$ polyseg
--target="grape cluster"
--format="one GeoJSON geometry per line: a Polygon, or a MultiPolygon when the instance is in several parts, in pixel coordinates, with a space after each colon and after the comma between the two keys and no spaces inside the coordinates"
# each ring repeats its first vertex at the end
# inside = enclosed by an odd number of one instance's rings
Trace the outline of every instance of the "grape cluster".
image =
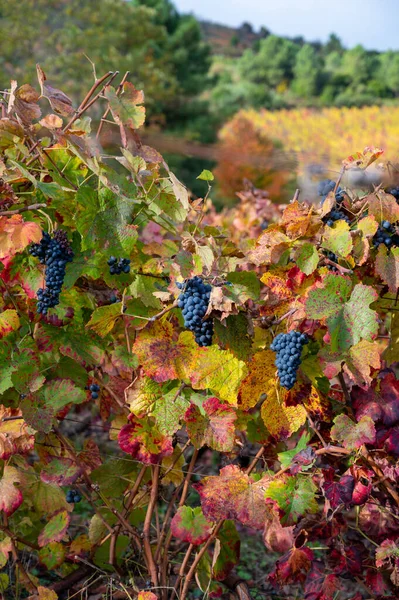
{"type": "Polygon", "coordinates": [[[82,499],[82,497],[78,490],[68,490],[66,496],[66,501],[69,503],[79,503],[82,499]]]}
{"type": "Polygon", "coordinates": [[[72,261],[74,255],[67,238],[66,232],[61,230],[57,230],[52,238],[48,233],[43,231],[43,236],[39,244],[32,244],[29,250],[30,254],[39,259],[40,263],[46,265],[45,274],[45,288],[37,291],[38,302],[37,305],[37,312],[46,315],[49,309],[59,304],[59,296],[64,281],[66,264],[72,261]]]}
{"type": "MultiPolygon", "coordinates": [[[[330,192],[334,190],[336,184],[337,183],[329,179],[326,179],[319,182],[318,187],[318,195],[322,197],[321,204],[323,204],[327,196],[330,192]]],[[[344,198],[342,187],[338,186],[335,196],[336,202],[339,204],[343,202],[344,198]]]]}
{"type": "Polygon", "coordinates": [[[395,233],[395,229],[389,221],[385,220],[379,226],[377,231],[373,238],[373,246],[377,247],[382,244],[389,248],[390,247],[399,245],[399,235],[395,233]]]}
{"type": "Polygon", "coordinates": [[[89,389],[91,393],[91,398],[93,399],[97,399],[99,396],[98,392],[100,391],[100,387],[96,384],[91,384],[89,387],[89,389]]]}
{"type": "Polygon", "coordinates": [[[303,345],[307,344],[309,340],[306,334],[301,333],[297,331],[291,331],[287,334],[280,334],[275,337],[270,347],[277,355],[275,363],[278,369],[278,376],[280,380],[280,384],[288,390],[292,388],[296,381],[296,376],[297,370],[301,362],[301,356],[303,345]]]}
{"type": "Polygon", "coordinates": [[[183,283],[177,283],[177,287],[183,291],[178,298],[178,307],[182,309],[185,327],[194,333],[196,342],[200,346],[208,346],[212,344],[213,328],[213,324],[212,319],[202,320],[207,310],[211,292],[211,285],[205,284],[201,278],[197,276],[183,283]]]}
{"type": "MultiPolygon", "coordinates": [[[[324,253],[327,258],[331,261],[335,263],[338,263],[338,258],[336,254],[330,251],[325,251],[324,253]]],[[[338,270],[334,265],[328,264],[327,263],[327,268],[331,271],[335,272],[338,270]]]]}
{"type": "Polygon", "coordinates": [[[399,187],[395,187],[390,189],[386,191],[394,196],[398,204],[399,202],[399,187]]]}
{"type": "Polygon", "coordinates": [[[329,227],[333,226],[334,222],[341,220],[343,220],[350,224],[350,219],[342,212],[338,210],[334,209],[324,217],[323,220],[329,227]]]}
{"type": "Polygon", "coordinates": [[[116,257],[112,256],[106,261],[110,268],[110,274],[113,275],[115,274],[118,275],[122,273],[130,273],[130,259],[122,258],[117,259],[116,257]]]}

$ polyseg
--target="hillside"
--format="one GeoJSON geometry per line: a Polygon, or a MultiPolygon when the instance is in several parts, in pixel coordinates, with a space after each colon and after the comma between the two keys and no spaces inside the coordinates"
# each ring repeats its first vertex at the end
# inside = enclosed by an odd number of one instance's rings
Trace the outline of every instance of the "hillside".
{"type": "Polygon", "coordinates": [[[260,32],[254,32],[252,26],[248,23],[243,23],[240,27],[236,28],[207,21],[200,21],[201,30],[205,41],[211,46],[213,54],[221,54],[233,57],[240,56],[245,49],[253,47],[255,42],[269,35],[269,31],[265,28],[261,28],[260,32]]]}

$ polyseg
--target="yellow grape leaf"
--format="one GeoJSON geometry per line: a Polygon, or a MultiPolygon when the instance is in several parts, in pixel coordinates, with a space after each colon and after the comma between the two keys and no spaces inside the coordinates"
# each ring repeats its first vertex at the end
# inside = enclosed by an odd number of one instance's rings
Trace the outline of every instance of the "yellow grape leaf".
{"type": "Polygon", "coordinates": [[[174,484],[177,488],[184,480],[184,476],[183,469],[185,462],[184,454],[182,452],[182,446],[177,445],[174,450],[172,455],[166,456],[162,459],[161,468],[161,472],[162,484],[166,485],[170,483],[174,484]],[[173,468],[169,469],[171,468],[173,464],[173,468]]]}
{"type": "Polygon", "coordinates": [[[58,595],[55,591],[48,588],[42,586],[38,586],[37,590],[38,594],[38,600],[56,600],[58,599],[58,595]]]}
{"type": "Polygon", "coordinates": [[[8,309],[0,314],[0,338],[5,337],[10,333],[17,330],[20,326],[20,322],[18,314],[14,309],[8,309]]]}
{"type": "Polygon", "coordinates": [[[399,352],[399,312],[392,312],[391,317],[390,337],[390,341],[389,345],[385,351],[383,357],[389,367],[393,362],[395,362],[398,360],[399,352]]]}
{"type": "Polygon", "coordinates": [[[276,386],[274,389],[271,389],[265,401],[262,405],[261,412],[261,416],[268,431],[272,435],[280,439],[287,439],[301,427],[306,422],[307,414],[305,409],[302,405],[292,406],[286,406],[282,390],[279,398],[276,386]]]}
{"type": "Polygon", "coordinates": [[[127,416],[123,414],[124,415],[118,415],[111,421],[111,425],[109,433],[109,438],[114,441],[118,439],[118,437],[119,433],[123,426],[124,426],[128,423],[127,416]]]}
{"type": "Polygon", "coordinates": [[[324,230],[323,239],[323,247],[331,251],[338,256],[345,257],[351,252],[353,246],[352,239],[349,229],[349,225],[343,219],[334,223],[333,227],[326,226],[324,230]]]}
{"type": "Polygon", "coordinates": [[[244,362],[238,359],[229,350],[221,350],[216,346],[212,346],[207,348],[199,348],[194,356],[189,368],[188,376],[194,389],[208,389],[220,399],[225,401],[233,405],[237,405],[238,390],[242,380],[246,377],[248,370],[244,362]]]}
{"type": "Polygon", "coordinates": [[[243,410],[248,410],[256,405],[260,398],[261,394],[268,394],[271,388],[274,389],[276,376],[275,353],[268,349],[263,351],[256,353],[247,365],[248,369],[248,375],[241,383],[238,396],[238,406],[243,410]]]}
{"type": "Polygon", "coordinates": [[[104,337],[111,332],[117,319],[122,316],[120,303],[117,303],[99,307],[94,310],[89,321],[86,326],[94,331],[101,337],[104,337]]]}
{"type": "Polygon", "coordinates": [[[360,387],[369,387],[372,381],[371,373],[371,369],[380,369],[380,349],[377,342],[371,342],[366,340],[362,340],[357,344],[350,348],[348,357],[344,366],[344,369],[352,380],[360,387]]]}
{"type": "Polygon", "coordinates": [[[378,224],[374,216],[373,215],[369,215],[363,218],[358,222],[357,229],[363,232],[364,235],[374,236],[378,229],[378,224]]]}
{"type": "Polygon", "coordinates": [[[18,409],[5,407],[0,404],[0,459],[6,460],[11,456],[15,454],[25,454],[32,450],[34,446],[34,431],[27,425],[22,416],[22,412],[18,409]]]}

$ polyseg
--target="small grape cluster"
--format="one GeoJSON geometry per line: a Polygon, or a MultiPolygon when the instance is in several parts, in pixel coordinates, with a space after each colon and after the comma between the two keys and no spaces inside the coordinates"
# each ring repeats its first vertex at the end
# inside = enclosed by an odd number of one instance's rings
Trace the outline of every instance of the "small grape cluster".
{"type": "Polygon", "coordinates": [[[45,264],[45,288],[37,291],[38,302],[37,305],[37,312],[46,315],[49,309],[59,304],[59,297],[65,277],[66,264],[72,261],[74,256],[65,231],[57,230],[52,238],[48,233],[43,231],[43,236],[39,244],[32,244],[29,250],[30,254],[39,259],[40,264],[45,264]]]}
{"type": "Polygon", "coordinates": [[[296,382],[297,372],[299,366],[301,362],[301,356],[303,345],[307,344],[309,340],[307,335],[294,330],[286,334],[280,334],[275,337],[270,347],[277,355],[275,364],[278,369],[278,375],[281,385],[288,390],[292,388],[296,382]]]}
{"type": "Polygon", "coordinates": [[[394,196],[398,204],[399,202],[399,187],[395,187],[390,189],[386,191],[394,196]]]}
{"type": "Polygon", "coordinates": [[[79,491],[75,490],[68,490],[66,496],[66,501],[69,503],[79,503],[82,499],[82,497],[79,491]]]}
{"type": "Polygon", "coordinates": [[[342,212],[338,210],[334,209],[324,217],[323,220],[329,227],[333,226],[334,222],[341,220],[343,220],[349,224],[350,224],[350,219],[342,212]]]}
{"type": "MultiPolygon", "coordinates": [[[[326,179],[319,182],[318,187],[318,195],[322,197],[321,204],[323,204],[327,196],[330,192],[334,190],[336,184],[337,183],[329,179],[326,179]]],[[[344,198],[342,187],[338,186],[335,195],[336,202],[339,204],[343,202],[344,198]]]]}
{"type": "Polygon", "coordinates": [[[118,275],[122,273],[126,273],[126,274],[130,272],[130,259],[122,258],[117,259],[116,257],[112,256],[108,259],[107,263],[111,269],[109,271],[111,275],[118,275]]]}
{"type": "Polygon", "coordinates": [[[89,387],[89,389],[91,393],[91,398],[94,399],[98,399],[99,395],[98,392],[100,391],[100,387],[96,384],[91,384],[89,387]]]}
{"type": "MultiPolygon", "coordinates": [[[[324,253],[327,258],[331,261],[335,263],[338,263],[338,258],[336,254],[330,251],[325,251],[324,253]]],[[[327,267],[329,270],[335,272],[339,270],[335,267],[335,266],[328,263],[327,266],[327,267]]]]}
{"type": "Polygon", "coordinates": [[[209,319],[203,321],[209,302],[211,291],[211,285],[205,284],[201,278],[197,276],[188,280],[184,283],[177,283],[177,287],[183,291],[178,298],[178,307],[182,309],[185,327],[194,333],[196,342],[200,346],[209,346],[212,344],[213,328],[213,321],[209,319]]]}
{"type": "Polygon", "coordinates": [[[395,229],[389,221],[385,220],[379,226],[377,231],[373,238],[373,244],[376,248],[382,244],[389,248],[395,246],[399,246],[399,235],[395,231],[395,229]]]}

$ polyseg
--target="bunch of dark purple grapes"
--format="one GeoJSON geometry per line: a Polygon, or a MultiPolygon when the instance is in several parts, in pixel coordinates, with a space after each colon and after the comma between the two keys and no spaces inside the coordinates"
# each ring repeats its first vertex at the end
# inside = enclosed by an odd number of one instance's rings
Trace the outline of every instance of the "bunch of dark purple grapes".
{"type": "MultiPolygon", "coordinates": [[[[330,228],[336,221],[343,220],[350,224],[350,219],[341,211],[335,208],[334,208],[323,218],[323,222],[327,224],[330,228]]],[[[321,204],[323,204],[327,196],[330,192],[334,190],[336,184],[337,183],[331,180],[327,179],[320,182],[318,186],[318,195],[322,197],[321,204]]],[[[340,206],[344,199],[343,191],[341,187],[338,187],[335,194],[335,200],[337,205],[340,206]]]]}
{"type": "Polygon", "coordinates": [[[382,244],[388,248],[393,247],[399,245],[399,236],[396,231],[393,225],[389,221],[385,220],[379,226],[377,231],[373,238],[373,244],[376,248],[382,244]]]}
{"type": "Polygon", "coordinates": [[[106,261],[110,268],[110,274],[113,275],[115,274],[118,275],[122,273],[126,273],[126,274],[130,272],[130,259],[122,258],[117,259],[116,257],[112,256],[106,261]]]}
{"type": "Polygon", "coordinates": [[[45,265],[45,287],[38,290],[37,293],[38,300],[37,307],[37,313],[46,315],[49,309],[59,304],[59,297],[65,277],[66,264],[72,261],[74,255],[70,245],[65,231],[57,230],[52,238],[48,233],[43,231],[43,237],[39,244],[32,244],[29,250],[30,254],[39,259],[40,263],[45,265]]]}
{"type": "Polygon", "coordinates": [[[301,362],[301,356],[303,345],[307,344],[309,340],[307,335],[293,330],[286,334],[280,334],[275,337],[270,347],[277,355],[275,363],[278,369],[278,375],[281,386],[288,390],[292,388],[296,381],[298,368],[301,362]]]}
{"type": "Polygon", "coordinates": [[[182,283],[177,283],[177,287],[183,291],[179,296],[178,301],[178,307],[182,309],[185,327],[194,333],[196,342],[200,346],[209,346],[212,344],[213,328],[213,323],[212,319],[202,320],[207,310],[209,302],[212,287],[208,284],[205,284],[201,278],[197,276],[182,283]]]}
{"type": "Polygon", "coordinates": [[[100,387],[96,384],[91,384],[89,387],[89,389],[91,393],[91,398],[94,399],[98,399],[99,395],[98,392],[100,391],[100,387]]]}
{"type": "Polygon", "coordinates": [[[71,489],[72,490],[68,490],[66,496],[66,501],[69,503],[79,503],[82,499],[82,497],[79,491],[71,489]]]}

